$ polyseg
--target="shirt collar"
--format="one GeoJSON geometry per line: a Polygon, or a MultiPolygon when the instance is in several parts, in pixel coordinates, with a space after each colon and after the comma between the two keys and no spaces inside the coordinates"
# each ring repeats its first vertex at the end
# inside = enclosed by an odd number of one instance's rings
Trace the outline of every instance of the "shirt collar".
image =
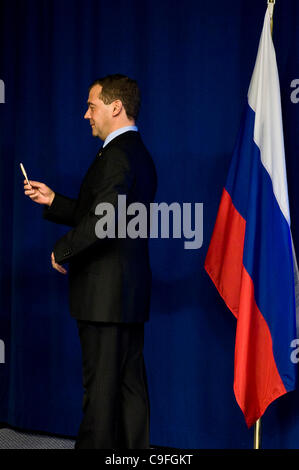
{"type": "Polygon", "coordinates": [[[137,133],[138,129],[137,126],[133,125],[135,126],[126,126],[118,129],[110,133],[106,138],[103,145],[103,148],[112,140],[116,137],[128,131],[136,131],[137,133]]]}

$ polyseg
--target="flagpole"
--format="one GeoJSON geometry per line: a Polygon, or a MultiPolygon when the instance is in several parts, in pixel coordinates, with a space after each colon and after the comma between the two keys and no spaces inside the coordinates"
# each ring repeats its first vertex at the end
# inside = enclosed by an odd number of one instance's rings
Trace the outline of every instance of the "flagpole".
{"type": "MultiPolygon", "coordinates": [[[[260,449],[261,447],[261,428],[262,424],[261,422],[261,418],[260,418],[255,422],[254,427],[254,449],[260,449]]],[[[273,35],[273,17],[275,2],[277,0],[267,0],[268,8],[269,8],[270,16],[271,20],[270,21],[271,35],[273,35]]]]}
{"type": "Polygon", "coordinates": [[[254,449],[260,449],[261,447],[261,418],[259,418],[254,425],[254,449]]]}
{"type": "Polygon", "coordinates": [[[267,0],[268,4],[269,11],[270,13],[271,21],[270,25],[271,29],[271,35],[273,35],[273,18],[275,2],[277,0],[267,0]]]}

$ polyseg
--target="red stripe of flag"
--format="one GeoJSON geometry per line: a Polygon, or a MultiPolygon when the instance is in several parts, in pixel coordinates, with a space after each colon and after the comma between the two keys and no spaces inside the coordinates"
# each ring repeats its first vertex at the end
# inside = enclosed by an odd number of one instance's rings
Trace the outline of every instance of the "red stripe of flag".
{"type": "Polygon", "coordinates": [[[263,414],[270,403],[287,392],[278,372],[273,353],[271,333],[267,324],[256,304],[254,296],[254,288],[253,281],[243,266],[242,275],[242,283],[240,295],[240,301],[237,325],[235,347],[234,390],[236,399],[244,415],[248,427],[252,426],[263,414]]]}
{"type": "Polygon", "coordinates": [[[226,304],[235,316],[238,315],[240,292],[244,242],[246,222],[236,210],[227,191],[224,189],[222,195],[215,225],[205,261],[205,268],[210,276],[226,304]]]}

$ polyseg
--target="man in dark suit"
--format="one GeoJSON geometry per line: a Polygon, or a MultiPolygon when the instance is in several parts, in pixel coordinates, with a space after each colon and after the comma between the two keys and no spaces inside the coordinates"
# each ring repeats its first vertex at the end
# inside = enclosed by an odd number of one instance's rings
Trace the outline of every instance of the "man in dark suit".
{"type": "Polygon", "coordinates": [[[75,448],[149,448],[149,406],[143,354],[143,342],[144,322],[148,320],[150,300],[151,276],[148,249],[148,238],[133,238],[118,235],[117,228],[115,238],[98,238],[95,228],[100,218],[96,209],[99,204],[110,203],[118,215],[118,196],[126,196],[127,205],[136,202],[142,203],[149,210],[150,203],[154,200],[156,189],[156,174],[153,162],[142,141],[135,123],[138,114],[140,102],[139,90],[136,82],[123,75],[112,75],[95,81],[89,89],[88,109],[84,117],[89,120],[93,135],[104,141],[103,146],[84,177],[77,200],[54,192],[42,182],[30,181],[30,186],[24,182],[25,194],[38,203],[45,205],[44,216],[47,220],[73,227],[56,242],[51,258],[53,267],[63,274],[67,272],[63,264],[69,263],[69,294],[71,314],[77,321],[82,351],[84,396],[83,405],[83,417],[76,442],[75,448]]]}

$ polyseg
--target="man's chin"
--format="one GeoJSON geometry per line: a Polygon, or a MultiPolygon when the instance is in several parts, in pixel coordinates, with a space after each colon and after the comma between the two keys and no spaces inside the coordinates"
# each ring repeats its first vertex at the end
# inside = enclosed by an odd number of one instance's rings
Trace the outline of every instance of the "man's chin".
{"type": "Polygon", "coordinates": [[[102,141],[102,138],[99,133],[98,129],[94,126],[91,126],[92,132],[92,136],[96,138],[100,138],[102,141]]]}

